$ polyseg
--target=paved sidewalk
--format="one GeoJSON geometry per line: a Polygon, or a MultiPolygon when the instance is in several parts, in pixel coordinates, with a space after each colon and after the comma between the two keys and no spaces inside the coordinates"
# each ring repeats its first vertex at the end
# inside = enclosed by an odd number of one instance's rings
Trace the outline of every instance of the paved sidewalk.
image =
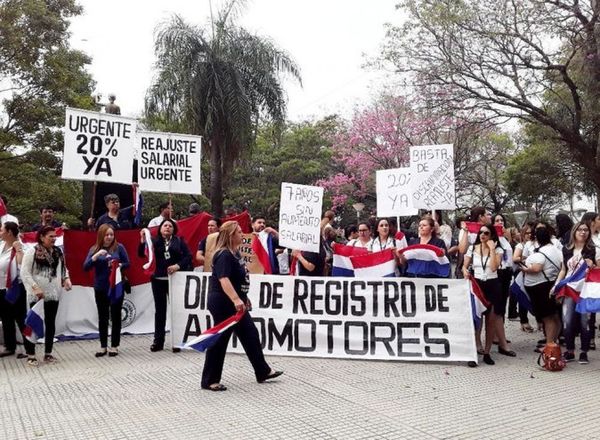
{"type": "Polygon", "coordinates": [[[149,352],[150,336],[124,336],[119,357],[95,359],[98,341],[78,341],[57,343],[55,353],[60,363],[32,368],[14,357],[0,359],[0,439],[303,439],[326,438],[349,439],[373,438],[394,439],[544,439],[595,438],[600,430],[598,385],[600,374],[600,355],[590,351],[590,365],[569,364],[565,371],[558,373],[544,372],[535,366],[536,355],[532,350],[541,333],[526,335],[518,330],[518,323],[508,322],[508,333],[519,356],[512,359],[495,353],[496,365],[472,369],[456,364],[352,361],[281,357],[268,357],[272,366],[286,371],[282,378],[266,384],[256,384],[246,356],[227,354],[223,381],[230,390],[218,393],[201,390],[199,384],[204,355],[193,352],[149,352]]]}

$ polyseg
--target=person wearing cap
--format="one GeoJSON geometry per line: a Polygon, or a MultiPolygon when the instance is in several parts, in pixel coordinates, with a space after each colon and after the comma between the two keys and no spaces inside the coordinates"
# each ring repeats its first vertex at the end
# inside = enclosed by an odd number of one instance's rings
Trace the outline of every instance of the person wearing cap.
{"type": "MultiPolygon", "coordinates": [[[[135,227],[134,224],[133,205],[120,209],[120,202],[119,197],[115,194],[109,194],[104,197],[104,199],[107,209],[106,213],[99,217],[95,223],[95,229],[99,228],[102,224],[107,224],[114,230],[118,230],[131,229],[135,227]]],[[[93,219],[88,219],[88,225],[93,224],[93,219]]]]}
{"type": "Polygon", "coordinates": [[[188,212],[189,216],[192,216],[200,213],[201,212],[202,212],[200,205],[197,203],[192,203],[189,205],[188,212]]]}

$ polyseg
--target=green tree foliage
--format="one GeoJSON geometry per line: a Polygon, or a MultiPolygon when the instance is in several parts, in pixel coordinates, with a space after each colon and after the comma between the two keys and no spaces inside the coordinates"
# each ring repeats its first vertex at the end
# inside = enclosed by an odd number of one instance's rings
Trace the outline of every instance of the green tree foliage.
{"type": "Polygon", "coordinates": [[[552,210],[565,203],[568,194],[571,194],[572,188],[570,181],[565,175],[559,159],[560,155],[555,145],[540,143],[531,144],[510,158],[505,173],[506,187],[515,194],[515,208],[528,209],[533,208],[536,217],[544,217],[552,210]]]}
{"type": "Polygon", "coordinates": [[[37,209],[41,203],[51,201],[60,209],[68,211],[63,218],[69,223],[74,224],[81,211],[81,191],[79,183],[61,181],[56,174],[61,167],[60,153],[63,147],[63,136],[60,129],[64,124],[65,107],[94,108],[91,92],[94,83],[84,67],[91,61],[86,55],[69,47],[69,19],[81,13],[81,8],[72,0],[5,0],[0,3],[0,90],[2,101],[0,108],[0,191],[10,199],[10,211],[18,216],[25,222],[37,222],[37,209]]]}
{"type": "Polygon", "coordinates": [[[247,157],[239,161],[231,174],[231,181],[226,195],[225,206],[238,209],[246,208],[254,215],[265,215],[272,226],[278,223],[281,182],[286,182],[310,185],[330,172],[332,168],[331,140],[338,124],[337,117],[329,117],[315,123],[306,122],[287,125],[280,134],[271,124],[261,126],[258,132],[255,146],[247,157]]]}
{"type": "Polygon", "coordinates": [[[171,21],[160,27],[156,37],[157,75],[147,94],[146,105],[146,115],[149,121],[159,120],[168,125],[177,124],[186,128],[187,132],[204,136],[207,153],[210,157],[210,196],[212,211],[219,216],[223,214],[223,190],[235,159],[252,144],[260,114],[267,115],[277,123],[283,123],[285,116],[285,97],[280,77],[282,72],[300,81],[299,69],[289,56],[268,39],[259,37],[236,25],[237,12],[244,2],[231,0],[218,13],[210,28],[203,29],[185,23],[182,18],[175,16],[171,21]]]}
{"type": "Polygon", "coordinates": [[[487,206],[494,212],[502,212],[507,205],[514,199],[515,195],[505,184],[506,165],[509,159],[516,151],[516,147],[510,138],[508,134],[501,132],[497,129],[489,128],[476,130],[477,125],[472,125],[466,142],[457,143],[455,149],[455,172],[458,209],[466,210],[473,206],[487,206]]]}
{"type": "Polygon", "coordinates": [[[565,146],[596,187],[600,187],[600,41],[597,34],[600,23],[600,2],[593,0],[530,0],[526,1],[448,0],[403,0],[399,6],[409,17],[403,25],[390,28],[384,52],[384,60],[392,63],[397,70],[409,74],[417,86],[434,91],[437,105],[452,111],[474,110],[484,117],[517,118],[546,127],[558,141],[565,146]]]}

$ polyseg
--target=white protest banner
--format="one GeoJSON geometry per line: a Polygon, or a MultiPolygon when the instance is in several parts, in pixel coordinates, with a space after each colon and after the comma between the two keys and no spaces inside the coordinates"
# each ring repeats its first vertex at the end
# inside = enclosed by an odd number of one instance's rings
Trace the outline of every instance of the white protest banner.
{"type": "Polygon", "coordinates": [[[312,252],[319,252],[320,234],[320,223],[322,210],[323,196],[323,188],[319,187],[287,183],[283,182],[281,186],[281,190],[279,224],[279,244],[285,247],[312,252]]]}
{"type": "Polygon", "coordinates": [[[432,209],[456,209],[455,190],[454,171],[453,144],[438,145],[418,146],[410,147],[410,163],[412,183],[412,203],[415,208],[432,209]]]}
{"type": "Polygon", "coordinates": [[[135,119],[109,114],[70,108],[66,108],[62,178],[67,179],[85,180],[128,184],[132,183],[134,140],[137,124],[135,119]]]}
{"type": "Polygon", "coordinates": [[[377,214],[380,217],[410,216],[418,214],[418,210],[412,206],[412,192],[410,167],[400,168],[376,171],[377,214]]]}
{"type": "MultiPolygon", "coordinates": [[[[477,361],[469,288],[466,280],[402,278],[351,279],[262,275],[251,275],[249,294],[253,307],[251,314],[256,325],[266,354],[308,357],[321,357],[353,359],[423,361],[477,361]]],[[[208,275],[191,272],[178,272],[171,277],[172,331],[174,346],[179,346],[213,325],[210,314],[206,309],[208,275]]],[[[242,348],[234,338],[230,349],[235,352],[241,352],[242,348]]]]}
{"type": "Polygon", "coordinates": [[[138,161],[138,182],[141,190],[155,192],[193,194],[201,194],[201,137],[188,135],[158,132],[140,131],[136,135],[136,150],[138,161]]]}
{"type": "Polygon", "coordinates": [[[177,272],[169,277],[169,282],[171,322],[171,330],[170,334],[173,347],[181,347],[186,341],[199,335],[204,331],[213,326],[212,317],[207,308],[207,298],[208,286],[211,273],[207,272],[177,272]]]}

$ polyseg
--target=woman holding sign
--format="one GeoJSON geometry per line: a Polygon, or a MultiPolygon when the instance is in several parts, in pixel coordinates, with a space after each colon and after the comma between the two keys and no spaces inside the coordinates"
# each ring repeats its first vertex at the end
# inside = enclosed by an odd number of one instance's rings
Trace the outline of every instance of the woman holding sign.
{"type": "Polygon", "coordinates": [[[111,277],[113,260],[119,263],[115,270],[120,270],[128,268],[130,264],[128,256],[124,246],[118,243],[115,237],[114,230],[107,224],[103,224],[98,228],[96,244],[91,247],[83,266],[85,272],[94,269],[94,291],[99,320],[98,324],[101,348],[94,356],[101,357],[107,354],[110,358],[118,355],[118,348],[120,344],[121,322],[121,310],[123,303],[123,291],[117,296],[115,292],[111,292],[111,277]],[[112,320],[111,339],[111,348],[107,352],[109,316],[112,320]]]}
{"type": "Polygon", "coordinates": [[[235,315],[239,312],[243,313],[238,323],[224,331],[215,344],[206,351],[205,363],[202,375],[201,388],[212,391],[226,391],[226,387],[220,383],[226,350],[233,331],[241,343],[253,367],[257,381],[261,383],[279,376],[284,372],[272,370],[265,360],[257,329],[247,311],[251,309],[251,305],[247,295],[248,282],[246,269],[239,251],[243,236],[242,231],[238,223],[234,221],[228,221],[223,224],[218,235],[215,254],[213,260],[213,269],[209,284],[209,290],[207,304],[216,325],[235,315]]]}
{"type": "MultiPolygon", "coordinates": [[[[169,285],[168,276],[180,270],[191,270],[192,264],[192,258],[187,245],[184,240],[177,236],[178,228],[176,223],[170,219],[164,219],[160,225],[158,235],[152,239],[151,247],[153,247],[155,262],[155,270],[151,278],[151,283],[155,306],[155,319],[154,340],[150,348],[153,353],[164,349],[165,331],[167,307],[167,299],[169,291],[169,285]]],[[[145,232],[140,230],[141,241],[138,250],[138,256],[143,258],[145,254],[145,232]]],[[[178,352],[179,348],[173,348],[173,352],[178,352]]]]}

